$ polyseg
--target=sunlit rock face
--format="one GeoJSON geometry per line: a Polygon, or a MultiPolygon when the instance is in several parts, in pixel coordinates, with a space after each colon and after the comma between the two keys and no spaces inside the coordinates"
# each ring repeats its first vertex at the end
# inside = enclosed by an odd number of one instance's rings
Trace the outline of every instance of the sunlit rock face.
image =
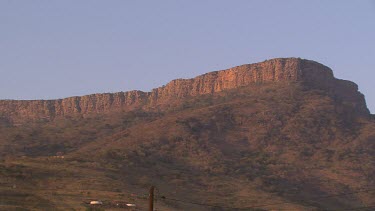
{"type": "Polygon", "coordinates": [[[358,86],[352,82],[334,78],[333,74],[331,69],[319,63],[313,61],[296,58],[280,58],[263,61],[259,63],[243,65],[224,70],[207,73],[191,79],[176,79],[161,87],[153,89],[151,92],[133,91],[113,93],[95,94],[77,97],[72,97],[54,100],[0,100],[0,117],[5,121],[16,123],[21,123],[25,121],[43,119],[49,120],[58,117],[77,115],[84,115],[94,113],[102,113],[114,111],[124,111],[147,106],[153,106],[165,103],[171,100],[175,100],[182,99],[187,97],[214,93],[229,89],[233,89],[253,84],[288,82],[300,82],[311,88],[324,89],[335,95],[339,99],[351,104],[356,112],[363,115],[370,115],[363,96],[358,90],[358,86]]]}

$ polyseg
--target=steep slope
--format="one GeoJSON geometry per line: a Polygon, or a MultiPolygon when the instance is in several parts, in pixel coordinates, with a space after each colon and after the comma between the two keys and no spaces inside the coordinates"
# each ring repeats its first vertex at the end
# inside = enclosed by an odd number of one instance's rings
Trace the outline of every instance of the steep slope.
{"type": "Polygon", "coordinates": [[[291,58],[270,60],[260,63],[241,66],[222,71],[209,73],[193,79],[179,79],[148,93],[136,91],[118,94],[104,94],[70,98],[54,101],[1,101],[2,123],[0,127],[0,182],[0,204],[8,210],[25,208],[30,209],[78,209],[88,205],[81,203],[90,199],[100,199],[106,202],[106,208],[110,208],[113,201],[136,202],[142,211],[147,203],[144,195],[152,184],[157,187],[157,208],[163,210],[263,210],[339,210],[373,206],[375,195],[375,122],[368,111],[363,97],[354,83],[334,78],[331,69],[313,61],[291,58]]]}
{"type": "Polygon", "coordinates": [[[335,79],[331,70],[327,67],[316,62],[297,58],[287,58],[285,59],[274,59],[265,61],[260,63],[244,65],[225,70],[207,73],[192,79],[180,79],[174,80],[162,87],[154,89],[150,92],[134,91],[114,93],[96,94],[79,97],[73,97],[56,100],[27,100],[23,101],[11,100],[4,100],[0,101],[0,117],[5,120],[18,124],[30,120],[44,119],[48,120],[63,116],[81,115],[85,115],[93,113],[106,113],[114,111],[127,111],[145,107],[154,108],[164,104],[168,104],[177,99],[181,100],[187,97],[216,93],[224,90],[233,89],[252,84],[260,83],[301,81],[313,87],[323,88],[335,93],[338,97],[343,99],[354,105],[359,113],[369,115],[364,99],[363,95],[359,93],[357,85],[351,82],[335,79]]]}
{"type": "Polygon", "coordinates": [[[115,166],[119,173],[139,172],[143,180],[134,179],[136,184],[157,185],[166,196],[172,189],[180,194],[180,198],[189,198],[194,201],[198,201],[210,199],[213,204],[228,205],[243,208],[280,201],[289,203],[267,207],[267,209],[339,209],[357,207],[373,204],[373,192],[360,195],[337,197],[317,201],[311,199],[334,194],[366,189],[375,186],[373,178],[375,171],[374,164],[375,146],[374,123],[347,112],[346,105],[341,105],[331,96],[320,90],[306,89],[299,84],[251,86],[211,96],[195,98],[185,104],[185,109],[168,115],[151,122],[137,125],[111,137],[88,145],[77,152],[74,156],[88,162],[96,161],[105,166],[115,166]],[[248,199],[250,195],[257,203],[248,199]],[[213,194],[218,200],[211,198],[213,194]]]}

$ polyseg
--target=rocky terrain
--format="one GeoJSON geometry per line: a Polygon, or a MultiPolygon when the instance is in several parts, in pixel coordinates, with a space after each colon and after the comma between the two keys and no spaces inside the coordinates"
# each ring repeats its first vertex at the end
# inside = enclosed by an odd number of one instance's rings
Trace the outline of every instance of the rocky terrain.
{"type": "Polygon", "coordinates": [[[83,115],[94,113],[101,113],[115,111],[128,111],[142,107],[154,107],[178,99],[207,94],[211,94],[225,90],[238,88],[252,84],[259,84],[277,82],[287,82],[300,81],[314,87],[323,88],[335,93],[338,97],[352,103],[356,107],[356,111],[364,115],[369,114],[362,94],[358,92],[358,86],[354,83],[349,81],[339,80],[334,77],[331,69],[323,65],[316,62],[297,58],[288,58],[284,59],[274,59],[265,61],[260,63],[244,65],[220,71],[212,72],[202,75],[192,79],[180,79],[174,80],[164,86],[154,89],[150,92],[135,91],[112,93],[98,94],[54,100],[0,100],[0,117],[5,121],[16,123],[21,123],[28,120],[43,119],[53,119],[60,116],[83,115]]]}
{"type": "Polygon", "coordinates": [[[371,210],[375,203],[375,120],[366,107],[365,99],[355,83],[335,78],[331,69],[316,62],[297,58],[270,59],[260,63],[244,65],[220,71],[205,74],[192,79],[179,79],[148,92],[136,91],[92,95],[55,100],[42,100],[26,101],[0,100],[0,210],[89,210],[94,208],[85,203],[91,199],[99,199],[105,202],[101,209],[118,210],[117,203],[137,203],[138,210],[146,210],[148,189],[151,185],[156,186],[157,210],[371,210]]]}

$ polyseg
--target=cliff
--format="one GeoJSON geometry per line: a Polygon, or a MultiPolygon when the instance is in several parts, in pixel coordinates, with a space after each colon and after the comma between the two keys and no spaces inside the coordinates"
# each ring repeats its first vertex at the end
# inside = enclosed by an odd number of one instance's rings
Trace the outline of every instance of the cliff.
{"type": "Polygon", "coordinates": [[[248,64],[231,68],[226,70],[211,72],[192,79],[177,79],[170,82],[164,86],[154,89],[150,92],[134,91],[113,93],[95,94],[78,97],[71,97],[63,99],[51,100],[0,100],[0,117],[5,121],[16,123],[38,119],[52,119],[59,116],[84,115],[94,113],[102,113],[112,111],[130,110],[136,107],[147,105],[157,105],[172,99],[181,99],[187,97],[213,93],[236,88],[256,83],[285,82],[299,81],[311,87],[316,88],[325,89],[331,92],[341,100],[345,101],[352,105],[359,114],[365,115],[369,115],[363,95],[358,91],[358,87],[355,83],[334,78],[333,74],[331,69],[323,65],[313,61],[296,58],[279,58],[253,64],[248,64]]]}

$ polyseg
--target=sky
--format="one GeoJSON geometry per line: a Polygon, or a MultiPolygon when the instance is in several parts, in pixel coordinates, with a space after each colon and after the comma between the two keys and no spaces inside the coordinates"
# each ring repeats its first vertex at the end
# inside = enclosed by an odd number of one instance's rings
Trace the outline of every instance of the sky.
{"type": "Polygon", "coordinates": [[[302,0],[190,0],[180,1],[172,0],[144,1],[108,0],[104,1],[86,0],[33,0],[0,0],[0,99],[52,99],[96,93],[136,90],[148,91],[177,78],[190,78],[211,71],[226,69],[238,65],[258,62],[277,57],[299,57],[317,61],[332,68],[336,77],[353,81],[358,84],[361,92],[365,94],[367,104],[371,112],[375,112],[375,71],[375,0],[342,1],[302,0]]]}

